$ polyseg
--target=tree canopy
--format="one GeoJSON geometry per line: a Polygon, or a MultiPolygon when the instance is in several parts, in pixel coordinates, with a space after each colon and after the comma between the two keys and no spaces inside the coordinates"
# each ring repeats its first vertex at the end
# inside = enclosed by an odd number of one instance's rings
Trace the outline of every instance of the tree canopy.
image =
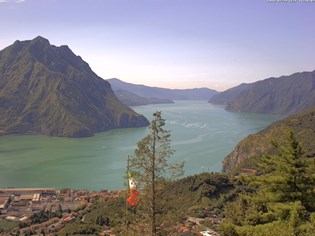
{"type": "Polygon", "coordinates": [[[170,131],[165,129],[165,121],[162,117],[160,112],[155,112],[153,115],[153,119],[149,128],[150,130],[148,135],[138,142],[137,148],[135,151],[135,156],[131,159],[129,168],[133,175],[140,185],[140,192],[141,192],[139,208],[138,214],[142,214],[141,221],[145,223],[145,228],[150,228],[149,233],[152,235],[156,235],[157,231],[157,218],[159,211],[161,202],[160,200],[164,197],[159,192],[166,180],[172,179],[181,176],[183,173],[183,167],[184,163],[172,163],[170,160],[175,151],[171,149],[170,131]]]}
{"type": "Polygon", "coordinates": [[[288,131],[284,145],[278,145],[275,141],[273,144],[276,148],[276,152],[270,155],[262,156],[257,163],[257,169],[259,174],[256,176],[250,176],[240,177],[241,180],[250,187],[247,191],[239,195],[237,199],[226,207],[226,212],[227,222],[224,227],[228,226],[230,232],[232,228],[238,235],[265,235],[260,233],[265,231],[265,234],[278,235],[312,235],[307,233],[314,220],[315,215],[315,203],[314,205],[315,193],[314,184],[315,182],[314,173],[310,170],[309,165],[310,161],[302,157],[302,148],[296,140],[292,131],[288,131]]]}

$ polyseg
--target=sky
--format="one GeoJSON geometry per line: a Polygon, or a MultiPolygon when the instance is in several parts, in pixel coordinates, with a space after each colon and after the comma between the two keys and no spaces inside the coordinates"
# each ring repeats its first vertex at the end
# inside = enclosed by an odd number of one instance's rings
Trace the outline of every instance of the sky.
{"type": "Polygon", "coordinates": [[[127,82],[169,88],[189,88],[206,87],[222,91],[244,82],[249,83],[268,78],[291,74],[297,72],[315,70],[315,0],[81,0],[0,0],[0,51],[18,40],[30,40],[39,35],[48,39],[53,46],[68,45],[76,55],[80,55],[90,66],[94,72],[104,79],[117,78],[127,82]]]}

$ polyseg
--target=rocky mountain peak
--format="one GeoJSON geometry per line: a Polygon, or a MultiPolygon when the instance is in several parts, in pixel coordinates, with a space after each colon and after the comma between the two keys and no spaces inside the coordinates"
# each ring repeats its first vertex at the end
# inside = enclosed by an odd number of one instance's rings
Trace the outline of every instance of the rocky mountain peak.
{"type": "Polygon", "coordinates": [[[57,47],[50,44],[48,40],[39,36],[32,40],[24,41],[18,41],[0,52],[0,134],[19,134],[23,133],[40,134],[53,136],[82,137],[90,136],[97,132],[117,128],[138,127],[145,126],[149,124],[145,117],[139,115],[119,101],[113,92],[109,83],[96,75],[81,57],[75,55],[68,46],[57,47]]]}
{"type": "Polygon", "coordinates": [[[40,44],[48,46],[50,46],[50,44],[49,40],[41,36],[38,36],[29,42],[33,43],[31,44],[40,44]]]}

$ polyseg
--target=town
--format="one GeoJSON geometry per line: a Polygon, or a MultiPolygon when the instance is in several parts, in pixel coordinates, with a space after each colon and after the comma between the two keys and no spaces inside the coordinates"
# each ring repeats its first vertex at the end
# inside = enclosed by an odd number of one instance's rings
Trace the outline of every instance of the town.
{"type": "Polygon", "coordinates": [[[66,225],[66,224],[75,220],[78,214],[88,210],[95,201],[95,200],[100,198],[107,200],[114,198],[117,198],[122,191],[121,190],[113,191],[103,190],[99,191],[75,190],[68,188],[58,190],[54,188],[2,188],[0,191],[0,221],[15,222],[17,227],[13,229],[2,229],[0,235],[4,235],[2,233],[12,232],[21,235],[29,235],[29,232],[35,232],[38,234],[47,234],[57,232],[66,225]],[[47,221],[40,221],[36,222],[35,215],[41,213],[48,214],[47,221]]]}

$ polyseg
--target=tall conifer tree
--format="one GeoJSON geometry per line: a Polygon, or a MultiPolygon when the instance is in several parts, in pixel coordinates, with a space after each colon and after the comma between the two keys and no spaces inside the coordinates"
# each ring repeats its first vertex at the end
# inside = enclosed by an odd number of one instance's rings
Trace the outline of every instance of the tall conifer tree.
{"type": "Polygon", "coordinates": [[[230,229],[239,229],[239,232],[245,232],[252,235],[261,235],[257,232],[262,232],[270,234],[275,233],[278,235],[303,235],[300,226],[303,223],[306,228],[310,221],[308,216],[310,213],[314,214],[315,208],[315,188],[314,190],[315,177],[309,169],[309,161],[302,157],[303,153],[301,147],[294,137],[294,133],[290,129],[287,133],[284,145],[279,145],[275,141],[273,144],[277,150],[273,154],[262,156],[257,163],[258,176],[248,176],[242,179],[252,188],[246,193],[240,194],[237,200],[227,206],[226,211],[227,222],[231,225],[225,224],[230,229]]]}
{"type": "Polygon", "coordinates": [[[129,167],[134,176],[137,180],[141,187],[141,193],[138,213],[141,214],[141,221],[150,229],[147,233],[151,235],[157,235],[157,218],[160,208],[160,199],[164,197],[159,194],[159,192],[166,180],[178,177],[183,174],[183,163],[174,164],[169,161],[174,152],[171,148],[170,131],[164,129],[165,121],[161,116],[161,112],[155,112],[153,115],[153,119],[150,126],[150,133],[138,142],[137,148],[135,151],[135,157],[131,158],[129,167]]]}

